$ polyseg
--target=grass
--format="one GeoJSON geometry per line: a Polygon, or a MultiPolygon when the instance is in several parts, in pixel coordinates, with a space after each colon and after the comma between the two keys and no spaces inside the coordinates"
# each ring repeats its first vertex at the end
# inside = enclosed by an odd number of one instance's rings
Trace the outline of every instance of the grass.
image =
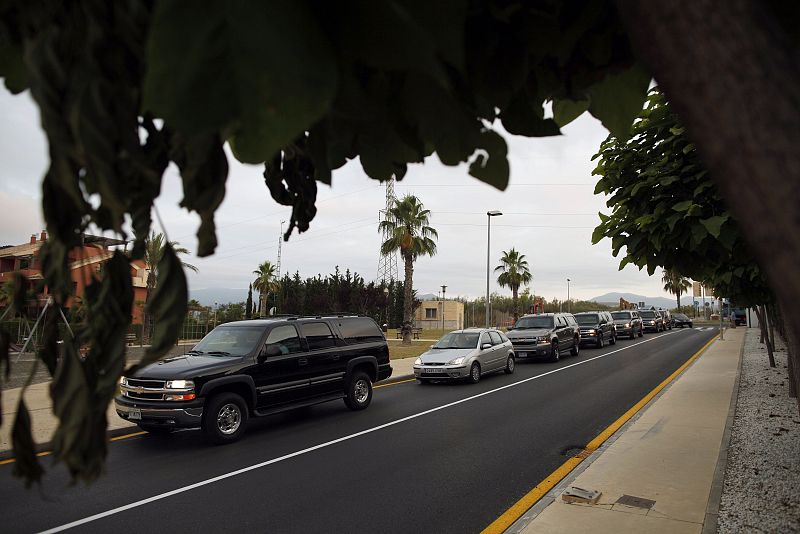
{"type": "Polygon", "coordinates": [[[390,356],[390,360],[394,360],[406,358],[415,358],[430,348],[431,343],[422,341],[414,340],[411,345],[403,345],[399,342],[388,342],[390,356]]]}

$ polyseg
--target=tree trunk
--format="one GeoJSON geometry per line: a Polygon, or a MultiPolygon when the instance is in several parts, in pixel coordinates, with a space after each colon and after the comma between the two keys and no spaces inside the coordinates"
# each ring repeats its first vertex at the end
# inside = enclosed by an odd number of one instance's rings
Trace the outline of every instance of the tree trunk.
{"type": "Polygon", "coordinates": [[[148,344],[152,336],[153,325],[151,325],[151,319],[148,308],[151,296],[155,288],[156,282],[155,274],[151,270],[148,273],[146,284],[146,290],[145,303],[142,315],[143,322],[142,329],[142,344],[148,344]]]}
{"type": "Polygon", "coordinates": [[[800,204],[791,200],[800,198],[800,73],[796,48],[770,12],[771,3],[746,0],[676,0],[665,2],[643,2],[639,0],[616,0],[637,52],[647,64],[687,129],[727,204],[741,223],[741,231],[774,290],[785,316],[788,343],[792,348],[794,387],[800,385],[800,349],[800,276],[796,276],[796,267],[800,262],[800,204]]]}
{"type": "Polygon", "coordinates": [[[768,329],[767,314],[764,306],[762,305],[755,308],[758,316],[761,330],[761,342],[766,344],[768,353],[769,367],[776,367],[776,363],[774,359],[773,348],[770,342],[768,334],[768,329]]]}
{"type": "Polygon", "coordinates": [[[681,308],[680,299],[681,292],[680,291],[676,291],[677,308],[677,312],[680,313],[681,310],[679,309],[681,308]]]}
{"type": "Polygon", "coordinates": [[[410,254],[403,255],[405,267],[404,290],[403,322],[402,329],[402,345],[412,345],[412,323],[413,301],[413,260],[410,254]]]}
{"type": "Polygon", "coordinates": [[[512,289],[513,311],[513,319],[515,325],[519,317],[518,307],[518,286],[513,286],[512,289]]]}

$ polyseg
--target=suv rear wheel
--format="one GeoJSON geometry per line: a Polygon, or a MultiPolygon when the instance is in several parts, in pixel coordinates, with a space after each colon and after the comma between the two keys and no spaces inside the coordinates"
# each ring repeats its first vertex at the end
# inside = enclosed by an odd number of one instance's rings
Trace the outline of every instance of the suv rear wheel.
{"type": "Polygon", "coordinates": [[[348,408],[355,411],[362,410],[368,407],[371,402],[373,392],[372,383],[369,376],[364,371],[355,371],[352,375],[347,387],[344,401],[348,408]]]}
{"type": "Polygon", "coordinates": [[[210,441],[216,444],[224,444],[236,441],[243,435],[248,419],[248,409],[244,399],[239,395],[230,391],[213,396],[207,403],[203,412],[202,425],[203,432],[210,441]]]}

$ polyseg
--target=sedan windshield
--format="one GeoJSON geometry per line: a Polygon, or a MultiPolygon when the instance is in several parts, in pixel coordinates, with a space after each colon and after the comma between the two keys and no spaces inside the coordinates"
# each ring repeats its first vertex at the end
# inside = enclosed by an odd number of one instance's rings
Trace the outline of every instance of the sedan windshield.
{"type": "Polygon", "coordinates": [[[523,317],[518,320],[514,328],[519,330],[524,329],[549,329],[553,328],[553,316],[535,316],[533,317],[523,317]]]}
{"type": "Polygon", "coordinates": [[[616,320],[626,320],[626,321],[630,319],[630,313],[628,312],[614,312],[616,313],[612,313],[612,317],[616,320]]]}
{"type": "Polygon", "coordinates": [[[436,349],[471,349],[476,348],[479,335],[478,333],[452,332],[442,337],[433,347],[436,349]]]}
{"type": "Polygon", "coordinates": [[[640,312],[641,317],[645,318],[650,319],[656,318],[656,312],[651,310],[645,310],[640,312]]]}
{"type": "Polygon", "coordinates": [[[575,317],[579,325],[593,325],[598,324],[598,314],[576,314],[575,317]]]}
{"type": "Polygon", "coordinates": [[[256,347],[264,331],[264,327],[228,327],[222,326],[213,330],[200,341],[190,352],[193,354],[200,354],[216,356],[243,356],[251,353],[256,347]]]}

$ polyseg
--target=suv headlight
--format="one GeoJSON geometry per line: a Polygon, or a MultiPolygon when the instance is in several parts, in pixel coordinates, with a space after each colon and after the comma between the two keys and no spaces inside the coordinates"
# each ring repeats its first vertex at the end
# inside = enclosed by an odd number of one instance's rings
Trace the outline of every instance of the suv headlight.
{"type": "Polygon", "coordinates": [[[165,389],[169,389],[184,390],[194,389],[194,382],[191,380],[171,380],[166,382],[165,389]]]}
{"type": "Polygon", "coordinates": [[[119,381],[119,385],[122,386],[127,385],[127,378],[124,376],[120,376],[119,381]]]}
{"type": "Polygon", "coordinates": [[[448,362],[449,365],[459,365],[463,363],[465,359],[466,358],[462,356],[454,359],[448,362]]]}
{"type": "Polygon", "coordinates": [[[540,343],[548,343],[550,340],[548,336],[539,336],[538,338],[537,336],[537,341],[540,343]]]}
{"type": "Polygon", "coordinates": [[[624,328],[628,328],[632,325],[629,323],[625,323],[624,328]]]}

